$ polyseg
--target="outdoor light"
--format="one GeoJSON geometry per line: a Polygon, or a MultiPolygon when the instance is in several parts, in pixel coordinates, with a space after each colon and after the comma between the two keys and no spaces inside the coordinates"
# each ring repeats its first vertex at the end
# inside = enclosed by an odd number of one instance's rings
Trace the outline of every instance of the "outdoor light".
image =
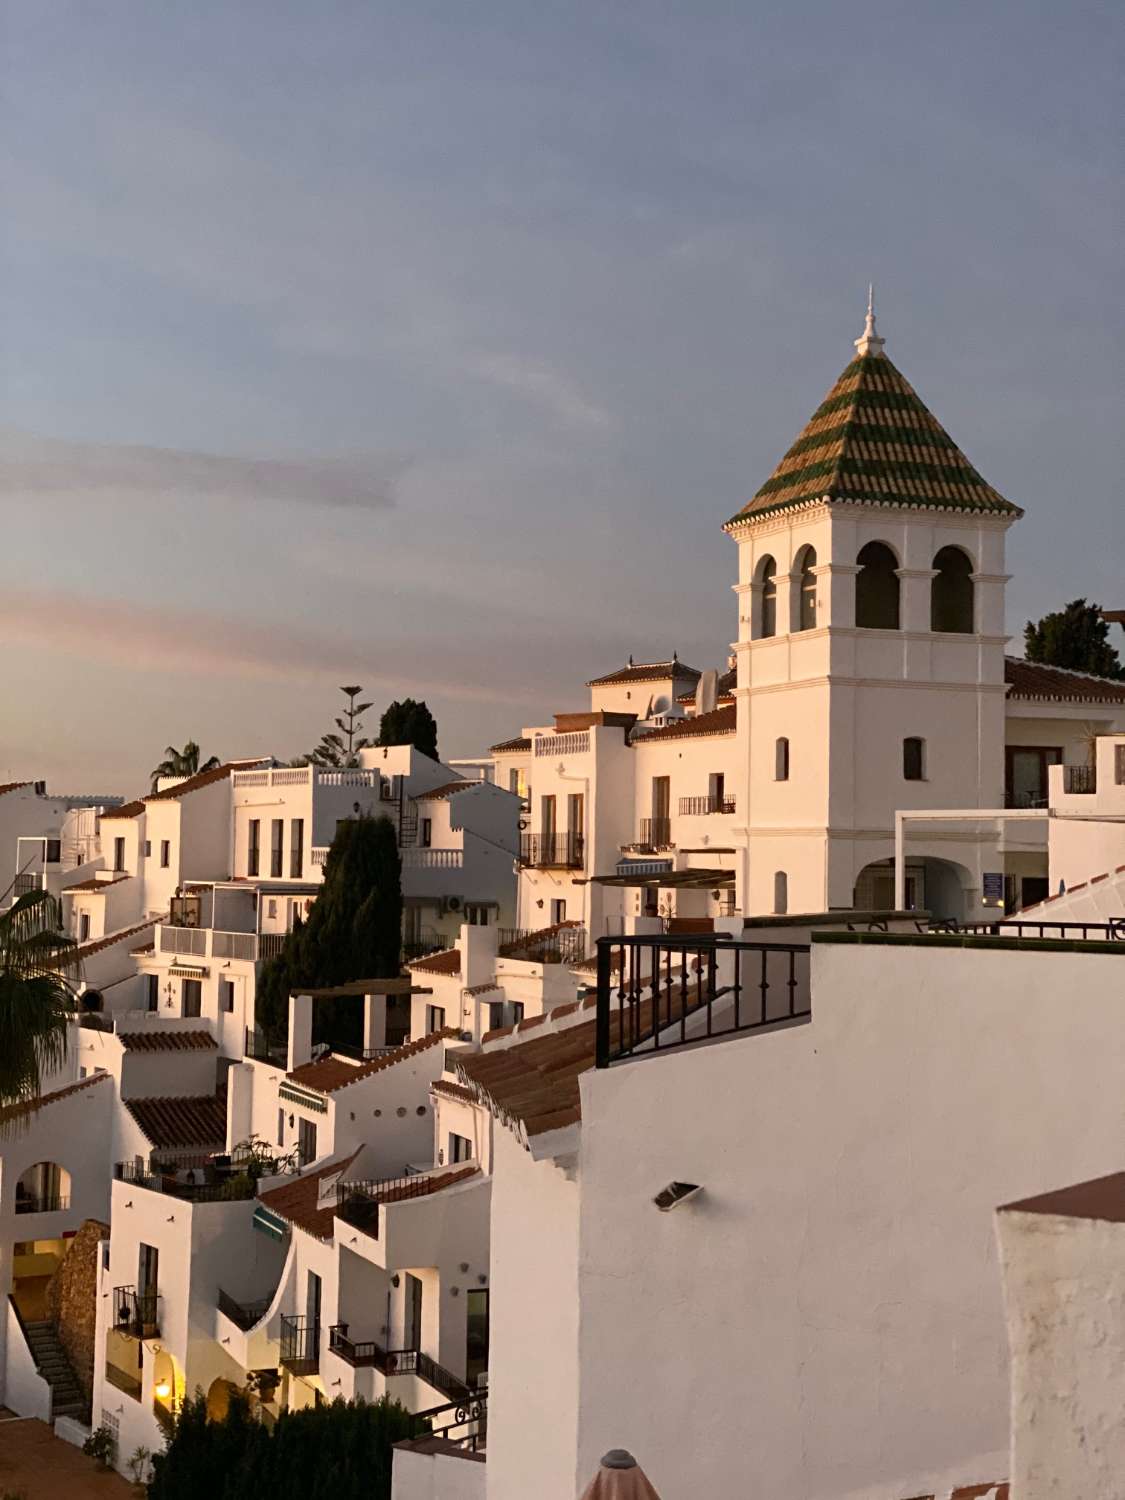
{"type": "Polygon", "coordinates": [[[171,1392],[171,1388],[170,1383],[166,1380],[162,1380],[155,1385],[155,1394],[162,1400],[167,1399],[171,1392]]]}
{"type": "Polygon", "coordinates": [[[672,1181],[653,1198],[654,1203],[660,1211],[666,1212],[670,1211],[697,1194],[702,1190],[701,1185],[672,1181]]]}

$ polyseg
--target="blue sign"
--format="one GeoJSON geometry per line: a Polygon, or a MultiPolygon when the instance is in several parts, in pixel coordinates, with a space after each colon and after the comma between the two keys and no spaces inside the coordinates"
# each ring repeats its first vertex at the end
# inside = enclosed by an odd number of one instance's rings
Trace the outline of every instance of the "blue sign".
{"type": "Polygon", "coordinates": [[[984,873],[983,878],[983,898],[985,902],[993,902],[1002,904],[1004,899],[1004,875],[1000,873],[984,873]]]}

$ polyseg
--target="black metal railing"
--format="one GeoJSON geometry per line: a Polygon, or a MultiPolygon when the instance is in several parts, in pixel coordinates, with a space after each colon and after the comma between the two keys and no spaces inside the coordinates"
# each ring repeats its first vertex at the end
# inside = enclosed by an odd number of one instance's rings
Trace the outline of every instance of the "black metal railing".
{"type": "Polygon", "coordinates": [[[927,931],[940,935],[993,936],[1038,941],[1114,941],[1125,942],[1125,917],[1100,922],[1048,921],[1026,921],[1015,919],[966,923],[951,921],[930,925],[927,931]]]}
{"type": "Polygon", "coordinates": [[[537,930],[497,929],[497,956],[538,963],[573,963],[581,961],[587,954],[587,933],[580,923],[572,922],[537,930]]]}
{"type": "Polygon", "coordinates": [[[666,817],[659,818],[647,818],[640,820],[638,836],[636,847],[653,850],[673,848],[671,819],[666,817]]]}
{"type": "Polygon", "coordinates": [[[22,1194],[17,1190],[15,1209],[17,1214],[56,1212],[70,1210],[70,1197],[65,1195],[48,1195],[22,1194]]]}
{"type": "Polygon", "coordinates": [[[348,1182],[336,1182],[327,1195],[328,1200],[334,1202],[336,1215],[354,1227],[360,1228],[374,1238],[379,1238],[379,1205],[425,1197],[434,1191],[434,1177],[414,1173],[385,1179],[367,1179],[348,1182]]]}
{"type": "Polygon", "coordinates": [[[160,1330],[160,1312],[162,1299],[156,1290],[137,1291],[134,1286],[121,1286],[114,1289],[112,1306],[113,1310],[114,1327],[117,1331],[139,1338],[158,1337],[160,1330]]]}
{"type": "Polygon", "coordinates": [[[16,875],[12,889],[13,900],[17,900],[24,895],[40,888],[40,876],[36,874],[23,873],[16,875]]]}
{"type": "Polygon", "coordinates": [[[676,936],[642,935],[598,939],[596,1062],[602,1068],[640,1053],[653,1053],[807,1018],[811,1013],[809,944],[747,943],[712,934],[676,936]]]}
{"type": "Polygon", "coordinates": [[[112,1017],[98,1012],[88,1011],[78,1014],[78,1024],[81,1029],[86,1029],[109,1033],[114,1032],[114,1022],[112,1017]]]}
{"type": "Polygon", "coordinates": [[[219,1310],[233,1322],[244,1333],[257,1324],[264,1317],[272,1302],[272,1296],[247,1302],[238,1300],[220,1288],[217,1295],[217,1303],[219,1310]]]}
{"type": "Polygon", "coordinates": [[[388,1361],[391,1357],[385,1349],[375,1341],[354,1341],[348,1335],[348,1323],[333,1325],[329,1330],[329,1350],[334,1353],[356,1368],[375,1367],[386,1373],[388,1361]]]}
{"type": "Polygon", "coordinates": [[[1079,794],[1095,794],[1097,790],[1097,771],[1095,766],[1063,766],[1063,787],[1064,793],[1072,795],[1079,794]]]}
{"type": "Polygon", "coordinates": [[[281,1320],[280,1364],[295,1375],[306,1375],[316,1373],[319,1364],[320,1321],[306,1316],[283,1316],[281,1320]]]}
{"type": "Polygon", "coordinates": [[[486,1447],[487,1429],[487,1395],[483,1390],[470,1393],[466,1398],[414,1414],[411,1419],[414,1437],[430,1436],[450,1442],[473,1451],[481,1451],[486,1447]]]}
{"type": "Polygon", "coordinates": [[[244,1041],[244,1058],[259,1061],[283,1068],[287,1067],[287,1049],[285,1043],[271,1041],[264,1033],[246,1027],[244,1041]]]}
{"type": "Polygon", "coordinates": [[[684,816],[695,816],[717,814],[733,814],[735,810],[735,797],[725,796],[710,796],[680,797],[679,802],[679,815],[684,816]]]}
{"type": "Polygon", "coordinates": [[[347,1042],[330,1041],[328,1045],[331,1052],[360,1062],[374,1060],[398,1051],[398,1047],[390,1046],[382,1046],[365,1048],[359,1045],[347,1042]]]}
{"type": "Polygon", "coordinates": [[[180,1168],[154,1163],[150,1168],[133,1162],[114,1163],[114,1178],[131,1185],[186,1201],[199,1203],[244,1201],[256,1197],[257,1178],[230,1165],[220,1169],[211,1166],[191,1168],[195,1180],[182,1180],[175,1174],[180,1168]]]}
{"type": "Polygon", "coordinates": [[[467,1400],[472,1394],[465,1382],[427,1355],[418,1350],[399,1350],[388,1355],[388,1362],[394,1362],[389,1374],[415,1374],[453,1401],[467,1400]]]}
{"type": "Polygon", "coordinates": [[[521,835],[519,860],[523,866],[535,868],[567,868],[582,869],[584,861],[584,837],[577,833],[542,833],[521,835]]]}

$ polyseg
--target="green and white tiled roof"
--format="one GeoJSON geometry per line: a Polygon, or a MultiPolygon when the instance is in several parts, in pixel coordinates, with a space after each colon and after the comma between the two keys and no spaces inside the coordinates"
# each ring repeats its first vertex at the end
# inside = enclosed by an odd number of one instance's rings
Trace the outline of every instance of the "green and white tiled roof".
{"type": "Polygon", "coordinates": [[[767,514],[822,501],[961,511],[1017,517],[1024,513],[987,484],[885,354],[862,338],[856,346],[868,345],[852,360],[765,484],[725,526],[728,530],[767,514]]]}

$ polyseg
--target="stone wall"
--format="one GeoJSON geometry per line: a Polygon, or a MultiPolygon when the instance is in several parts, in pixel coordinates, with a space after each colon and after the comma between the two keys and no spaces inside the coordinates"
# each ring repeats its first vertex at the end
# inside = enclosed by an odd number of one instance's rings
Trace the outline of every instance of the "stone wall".
{"type": "Polygon", "coordinates": [[[47,1287],[48,1316],[55,1326],[88,1403],[92,1399],[95,1350],[96,1297],[99,1241],[109,1237],[110,1225],[88,1218],[70,1243],[63,1260],[47,1287]]]}

